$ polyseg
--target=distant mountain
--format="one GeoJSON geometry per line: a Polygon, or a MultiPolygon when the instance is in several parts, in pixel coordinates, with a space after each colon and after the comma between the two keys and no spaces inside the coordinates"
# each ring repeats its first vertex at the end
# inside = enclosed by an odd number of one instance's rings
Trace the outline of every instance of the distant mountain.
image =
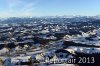
{"type": "Polygon", "coordinates": [[[31,22],[42,23],[40,22],[51,23],[49,22],[53,23],[51,22],[56,23],[61,23],[66,22],[64,23],[69,22],[89,22],[93,21],[100,20],[100,16],[91,16],[93,17],[89,16],[47,16],[43,17],[21,17],[23,18],[16,17],[4,18],[0,18],[0,22],[3,23],[29,23],[31,22]]]}

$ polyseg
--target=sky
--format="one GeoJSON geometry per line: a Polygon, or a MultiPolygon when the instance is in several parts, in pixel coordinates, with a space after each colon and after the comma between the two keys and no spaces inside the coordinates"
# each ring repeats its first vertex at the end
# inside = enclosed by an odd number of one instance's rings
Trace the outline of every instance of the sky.
{"type": "Polygon", "coordinates": [[[100,0],[0,0],[0,17],[20,17],[35,16],[54,16],[59,15],[57,16],[70,15],[78,15],[87,16],[91,16],[100,15],[100,0]]]}

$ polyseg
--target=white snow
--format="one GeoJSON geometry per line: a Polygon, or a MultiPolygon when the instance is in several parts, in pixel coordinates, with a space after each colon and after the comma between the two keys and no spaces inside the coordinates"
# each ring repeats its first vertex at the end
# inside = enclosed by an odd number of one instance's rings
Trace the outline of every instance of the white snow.
{"type": "Polygon", "coordinates": [[[0,54],[9,52],[8,48],[2,48],[4,49],[0,50],[0,54]]]}

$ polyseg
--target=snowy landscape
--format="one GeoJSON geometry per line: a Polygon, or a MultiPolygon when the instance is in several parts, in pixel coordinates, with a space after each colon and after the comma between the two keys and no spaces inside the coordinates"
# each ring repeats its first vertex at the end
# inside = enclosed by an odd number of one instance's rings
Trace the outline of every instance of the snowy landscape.
{"type": "Polygon", "coordinates": [[[87,64],[92,64],[91,66],[100,62],[100,19],[95,17],[98,17],[96,16],[73,16],[69,18],[70,17],[64,16],[58,16],[54,17],[25,17],[21,18],[15,17],[9,18],[3,19],[5,18],[0,18],[0,66],[87,66],[87,64]]]}

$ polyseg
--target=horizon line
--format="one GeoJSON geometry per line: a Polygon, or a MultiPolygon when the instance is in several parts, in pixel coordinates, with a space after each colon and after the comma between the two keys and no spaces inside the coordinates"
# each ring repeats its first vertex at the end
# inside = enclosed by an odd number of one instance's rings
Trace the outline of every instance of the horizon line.
{"type": "Polygon", "coordinates": [[[100,15],[51,15],[49,16],[14,16],[4,17],[0,17],[1,18],[15,18],[13,17],[18,18],[29,18],[38,17],[36,18],[41,17],[65,17],[63,16],[68,17],[77,17],[75,16],[81,17],[79,16],[84,17],[85,16],[89,17],[93,17],[100,16],[100,15]]]}

